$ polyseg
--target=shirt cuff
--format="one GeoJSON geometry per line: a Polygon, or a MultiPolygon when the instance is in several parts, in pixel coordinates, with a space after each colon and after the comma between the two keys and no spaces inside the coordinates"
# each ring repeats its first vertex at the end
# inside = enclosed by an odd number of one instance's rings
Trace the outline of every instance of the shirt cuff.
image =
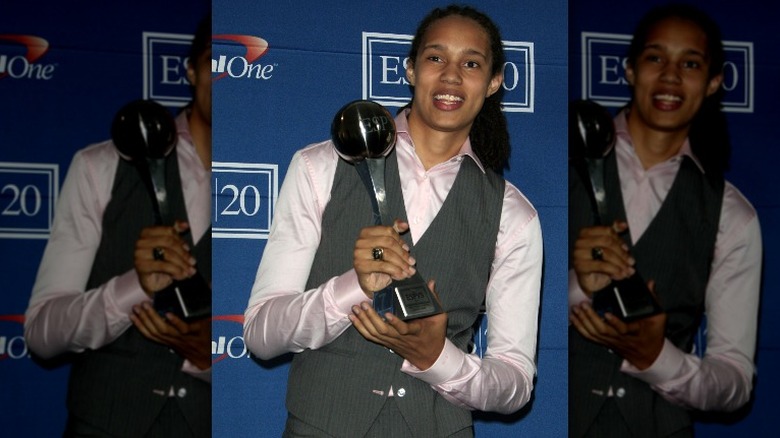
{"type": "Polygon", "coordinates": [[[117,314],[126,316],[133,312],[133,306],[152,299],[143,291],[136,271],[131,270],[115,278],[115,292],[113,300],[117,314]]]}
{"type": "Polygon", "coordinates": [[[667,339],[665,339],[661,352],[651,366],[644,370],[640,370],[624,359],[621,365],[621,371],[627,374],[637,378],[651,385],[661,385],[672,380],[677,377],[685,361],[685,354],[667,339]]]}
{"type": "Polygon", "coordinates": [[[461,368],[465,358],[465,353],[456,347],[449,339],[445,339],[445,344],[443,349],[439,356],[432,366],[426,370],[421,370],[406,360],[403,361],[401,371],[405,373],[421,380],[431,385],[440,385],[452,380],[461,368]]]}
{"type": "Polygon", "coordinates": [[[335,278],[333,284],[332,297],[331,304],[345,315],[352,313],[352,306],[370,300],[365,294],[360,286],[355,269],[351,269],[340,276],[335,278]]]}

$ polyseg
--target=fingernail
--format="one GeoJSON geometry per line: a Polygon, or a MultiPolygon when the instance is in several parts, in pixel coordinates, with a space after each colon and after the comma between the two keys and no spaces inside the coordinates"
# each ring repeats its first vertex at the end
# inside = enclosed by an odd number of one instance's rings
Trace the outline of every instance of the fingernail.
{"type": "Polygon", "coordinates": [[[414,257],[410,256],[409,259],[409,264],[412,265],[416,265],[416,259],[414,257]]]}
{"type": "Polygon", "coordinates": [[[368,303],[365,302],[361,304],[361,308],[364,310],[368,310],[369,308],[369,307],[368,303]]]}
{"type": "Polygon", "coordinates": [[[359,314],[360,312],[360,307],[356,305],[351,307],[354,314],[359,314]]]}

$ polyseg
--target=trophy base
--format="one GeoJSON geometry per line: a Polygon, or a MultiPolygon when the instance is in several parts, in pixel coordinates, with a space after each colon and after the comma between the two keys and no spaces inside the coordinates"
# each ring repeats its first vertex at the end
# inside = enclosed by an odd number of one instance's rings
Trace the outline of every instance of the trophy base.
{"type": "Polygon", "coordinates": [[[169,286],[162,290],[155,293],[153,297],[153,304],[158,313],[163,316],[169,312],[174,314],[186,321],[190,321],[210,316],[211,314],[211,289],[203,277],[199,273],[182,281],[175,281],[169,286]]]}
{"type": "Polygon", "coordinates": [[[640,276],[636,274],[626,279],[614,281],[608,286],[594,293],[592,299],[592,306],[597,313],[602,316],[608,312],[618,317],[625,322],[629,322],[661,313],[663,310],[640,276]]]}
{"type": "Polygon", "coordinates": [[[373,305],[375,310],[381,317],[387,313],[391,313],[403,321],[430,316],[443,312],[436,298],[427,286],[423,279],[417,275],[409,279],[399,281],[395,281],[388,287],[380,291],[374,292],[373,305]]]}

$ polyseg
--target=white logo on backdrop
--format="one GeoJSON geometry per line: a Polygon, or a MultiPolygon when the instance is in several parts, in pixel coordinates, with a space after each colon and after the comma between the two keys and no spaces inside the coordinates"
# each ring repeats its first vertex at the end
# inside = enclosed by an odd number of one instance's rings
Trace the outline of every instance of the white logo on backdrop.
{"type": "Polygon", "coordinates": [[[193,39],[193,35],[149,32],[143,32],[143,98],[154,100],[165,106],[182,107],[189,103],[191,95],[186,74],[187,55],[193,39]]]}
{"type": "Polygon", "coordinates": [[[0,238],[15,238],[48,239],[53,222],[54,211],[59,193],[59,168],[58,164],[22,163],[0,162],[0,238]]]}
{"type": "Polygon", "coordinates": [[[278,164],[212,162],[213,209],[212,238],[268,239],[274,207],[278,194],[278,164]]]}
{"type": "MultiPolygon", "coordinates": [[[[373,100],[382,105],[400,107],[406,105],[411,97],[405,74],[405,67],[408,53],[413,39],[413,35],[369,32],[363,32],[363,73],[362,71],[363,99],[373,100]]],[[[534,112],[535,71],[534,58],[534,44],[530,42],[503,41],[506,60],[504,67],[504,97],[502,104],[505,112],[534,112]]]]}
{"type": "MultiPolygon", "coordinates": [[[[582,98],[593,100],[605,106],[615,107],[624,105],[631,99],[625,76],[626,55],[632,35],[590,32],[583,32],[581,36],[582,64],[582,98]]],[[[726,92],[723,101],[724,111],[753,113],[754,97],[753,42],[723,41],[726,58],[724,65],[724,81],[722,85],[726,92]]]]}

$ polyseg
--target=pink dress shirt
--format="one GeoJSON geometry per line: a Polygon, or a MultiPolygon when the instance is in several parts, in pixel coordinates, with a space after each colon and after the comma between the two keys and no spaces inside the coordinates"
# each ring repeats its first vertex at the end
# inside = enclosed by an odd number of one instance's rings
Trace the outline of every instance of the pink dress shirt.
{"type": "MultiPolygon", "coordinates": [[[[119,156],[111,140],[87,147],[77,152],[71,164],[58,201],[53,229],[44,253],[25,318],[25,337],[31,351],[44,358],[50,358],[66,352],[81,352],[87,349],[97,349],[114,341],[133,325],[129,318],[134,305],[150,300],[141,287],[136,271],[132,269],[89,291],[84,291],[101,238],[103,212],[110,199],[119,156]]],[[[186,115],[183,111],[176,119],[178,135],[177,154],[190,227],[195,242],[199,241],[210,225],[210,171],[205,169],[194,148],[188,126],[186,115]]],[[[208,382],[211,378],[210,369],[203,372],[186,360],[182,370],[208,382]]]]}
{"type": "MultiPolygon", "coordinates": [[[[325,141],[298,151],[293,158],[276,205],[275,218],[245,313],[244,337],[248,348],[259,357],[268,359],[284,353],[318,348],[334,340],[350,326],[351,306],[368,300],[358,283],[354,269],[332,278],[315,289],[304,291],[312,262],[320,240],[322,214],[328,202],[338,159],[331,142],[325,141]]],[[[516,187],[507,182],[492,270],[486,293],[486,306],[489,322],[487,351],[483,358],[460,351],[448,339],[437,361],[428,370],[420,370],[404,360],[402,371],[426,382],[450,402],[469,409],[502,412],[515,412],[529,400],[533,386],[542,259],[542,243],[540,223],[535,209],[516,187]]],[[[403,193],[413,241],[418,241],[439,211],[455,179],[462,160],[471,158],[482,168],[467,139],[457,156],[426,171],[415,153],[415,147],[409,134],[406,113],[396,116],[398,138],[396,148],[403,193]]]]}
{"type": "MultiPolygon", "coordinates": [[[[752,388],[761,270],[762,245],[758,216],[749,201],[728,181],[725,186],[721,213],[710,277],[706,288],[705,311],[707,318],[706,354],[701,358],[692,352],[681,351],[667,339],[659,356],[649,368],[640,371],[625,360],[621,367],[622,371],[648,383],[657,392],[672,403],[702,410],[734,410],[748,402],[752,388]]],[[[617,138],[616,151],[620,182],[632,241],[638,240],[660,208],[671,187],[684,155],[694,158],[687,140],[677,155],[648,169],[644,169],[634,150],[626,125],[625,113],[620,113],[615,120],[617,138]]],[[[569,304],[575,305],[588,299],[580,288],[574,270],[569,271],[569,304]]]]}

